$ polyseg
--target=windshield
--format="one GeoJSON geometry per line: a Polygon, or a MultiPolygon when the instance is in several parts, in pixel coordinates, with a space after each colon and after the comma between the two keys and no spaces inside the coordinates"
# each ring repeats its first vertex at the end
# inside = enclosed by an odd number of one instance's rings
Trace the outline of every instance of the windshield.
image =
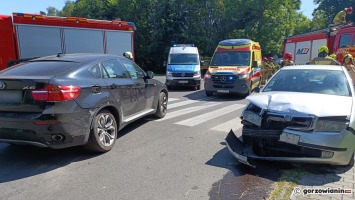
{"type": "Polygon", "coordinates": [[[170,65],[198,65],[199,63],[197,54],[170,54],[170,65]]]}
{"type": "Polygon", "coordinates": [[[307,93],[314,93],[335,95],[344,96],[351,96],[350,88],[347,80],[345,75],[343,71],[325,70],[316,70],[318,69],[310,70],[300,69],[294,70],[281,70],[268,82],[263,91],[265,92],[272,91],[302,92],[307,93]]]}
{"type": "Polygon", "coordinates": [[[211,63],[211,66],[250,66],[250,51],[235,51],[233,52],[217,52],[215,53],[211,63]]]}

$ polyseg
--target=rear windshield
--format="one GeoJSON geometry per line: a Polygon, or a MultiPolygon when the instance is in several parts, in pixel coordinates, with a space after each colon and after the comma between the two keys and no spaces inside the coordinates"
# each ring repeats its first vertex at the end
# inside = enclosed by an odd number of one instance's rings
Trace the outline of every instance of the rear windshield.
{"type": "Polygon", "coordinates": [[[0,72],[0,75],[9,76],[51,76],[59,74],[64,72],[72,68],[77,65],[79,64],[75,62],[50,61],[36,61],[34,62],[28,62],[19,64],[11,67],[0,72]]]}

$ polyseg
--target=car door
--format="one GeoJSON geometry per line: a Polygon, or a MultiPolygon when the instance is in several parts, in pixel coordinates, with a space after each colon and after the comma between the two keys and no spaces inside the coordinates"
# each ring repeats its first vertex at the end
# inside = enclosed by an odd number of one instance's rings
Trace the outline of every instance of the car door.
{"type": "MultiPolygon", "coordinates": [[[[120,106],[123,116],[126,117],[133,115],[137,112],[137,108],[138,102],[137,95],[134,87],[134,84],[127,71],[119,62],[119,61],[115,59],[106,60],[101,62],[104,70],[104,80],[107,84],[108,87],[116,102],[120,106]]],[[[124,121],[124,119],[121,120],[124,121]]]]}
{"type": "Polygon", "coordinates": [[[131,78],[134,83],[134,87],[137,91],[138,105],[138,109],[142,111],[145,110],[149,110],[153,109],[154,92],[155,84],[151,83],[151,81],[145,77],[147,77],[147,76],[145,72],[137,65],[133,62],[127,59],[123,58],[122,57],[121,61],[129,73],[131,78]]]}

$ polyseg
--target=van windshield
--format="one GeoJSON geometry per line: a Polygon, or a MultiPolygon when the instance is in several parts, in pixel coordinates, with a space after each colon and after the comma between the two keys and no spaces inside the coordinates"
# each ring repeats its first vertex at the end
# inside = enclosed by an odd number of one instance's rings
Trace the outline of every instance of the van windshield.
{"type": "Polygon", "coordinates": [[[229,52],[231,51],[227,52],[215,52],[214,56],[211,63],[211,66],[250,66],[250,51],[237,51],[229,52]]]}
{"type": "Polygon", "coordinates": [[[197,54],[170,54],[170,60],[169,64],[172,65],[198,65],[199,63],[197,54]]]}

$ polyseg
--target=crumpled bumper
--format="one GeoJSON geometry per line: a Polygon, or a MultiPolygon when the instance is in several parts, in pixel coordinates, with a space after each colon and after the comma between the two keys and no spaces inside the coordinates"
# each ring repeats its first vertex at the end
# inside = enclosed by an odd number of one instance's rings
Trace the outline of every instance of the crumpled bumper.
{"type": "Polygon", "coordinates": [[[239,140],[240,139],[236,137],[233,131],[234,130],[230,130],[225,140],[226,140],[226,145],[231,154],[240,162],[244,164],[248,165],[252,167],[256,167],[255,166],[250,159],[249,160],[247,156],[244,156],[244,146],[243,142],[239,140]]]}

